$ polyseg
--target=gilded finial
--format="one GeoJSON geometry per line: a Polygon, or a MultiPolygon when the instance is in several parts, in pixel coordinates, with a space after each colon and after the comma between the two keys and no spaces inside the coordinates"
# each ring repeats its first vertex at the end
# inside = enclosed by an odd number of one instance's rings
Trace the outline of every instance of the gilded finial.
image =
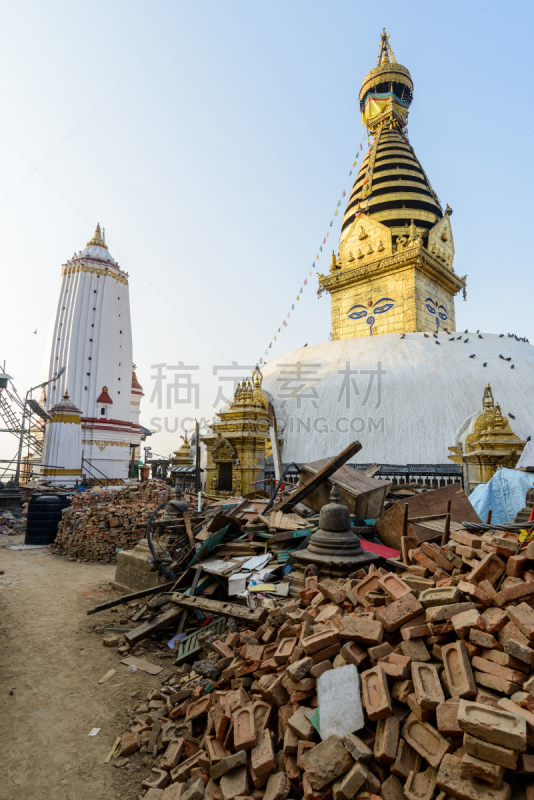
{"type": "Polygon", "coordinates": [[[336,268],[337,264],[336,255],[335,256],[335,251],[333,250],[331,255],[330,264],[330,270],[332,271],[336,268]]]}
{"type": "Polygon", "coordinates": [[[488,383],[484,391],[483,398],[483,409],[488,410],[494,410],[494,400],[490,384],[488,383]]]}
{"type": "Polygon", "coordinates": [[[70,398],[70,397],[67,390],[66,390],[63,396],[63,400],[69,400],[70,398]]]}
{"type": "Polygon", "coordinates": [[[380,48],[379,55],[377,63],[377,68],[382,64],[397,63],[389,42],[390,34],[386,34],[386,30],[384,27],[382,34],[380,44],[380,48]],[[390,55],[391,57],[391,63],[390,60],[390,55]]]}
{"type": "Polygon", "coordinates": [[[261,371],[258,366],[257,366],[254,373],[254,379],[253,377],[254,387],[257,389],[261,389],[263,377],[261,371]]]}
{"type": "Polygon", "coordinates": [[[93,238],[88,242],[87,241],[87,246],[99,246],[108,249],[107,244],[106,246],[101,230],[100,225],[98,222],[97,224],[93,238]]]}

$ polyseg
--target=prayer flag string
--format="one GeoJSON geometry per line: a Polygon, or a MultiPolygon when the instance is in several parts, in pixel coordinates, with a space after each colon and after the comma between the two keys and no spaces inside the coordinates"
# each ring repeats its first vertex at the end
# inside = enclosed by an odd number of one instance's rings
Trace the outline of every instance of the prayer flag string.
{"type": "MultiPolygon", "coordinates": [[[[314,271],[316,268],[316,262],[320,260],[320,256],[323,252],[323,244],[326,244],[326,240],[330,233],[328,229],[333,227],[334,217],[339,216],[339,209],[342,203],[342,199],[346,196],[349,183],[348,179],[338,201],[331,220],[323,237],[323,239],[312,265],[314,271]]],[[[290,318],[291,313],[295,308],[295,303],[293,303],[290,310],[278,329],[268,346],[264,351],[263,355],[259,358],[257,363],[261,366],[267,363],[267,359],[269,352],[273,344],[277,339],[277,335],[281,332],[281,328],[287,328],[288,324],[285,320],[290,318]]],[[[361,144],[360,145],[360,150],[356,153],[348,178],[352,176],[352,170],[357,164],[361,152],[363,152],[363,142],[365,139],[365,133],[361,144]]],[[[308,278],[305,277],[295,300],[299,302],[305,288],[309,283],[308,278]]],[[[367,198],[367,209],[372,195],[369,194],[367,198]]],[[[313,275],[312,269],[310,269],[308,275],[313,275]]],[[[367,178],[363,183],[367,185],[367,178]]]]}

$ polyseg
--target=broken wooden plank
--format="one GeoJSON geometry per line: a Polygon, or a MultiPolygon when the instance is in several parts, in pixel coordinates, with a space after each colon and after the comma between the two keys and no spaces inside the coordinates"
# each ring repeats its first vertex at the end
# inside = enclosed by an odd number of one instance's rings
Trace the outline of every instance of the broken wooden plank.
{"type": "MultiPolygon", "coordinates": [[[[202,565],[196,567],[195,573],[191,587],[188,591],[189,595],[193,596],[197,593],[197,589],[200,577],[202,573],[203,569],[202,565]]],[[[183,632],[188,614],[188,610],[184,609],[181,615],[176,633],[177,636],[183,632]]]]}
{"type": "Polygon", "coordinates": [[[151,634],[172,624],[178,620],[181,615],[180,609],[173,607],[166,611],[157,615],[150,620],[143,623],[139,626],[130,631],[126,632],[124,636],[126,641],[130,646],[142,640],[151,634]]]}
{"type": "Polygon", "coordinates": [[[175,593],[171,595],[171,601],[178,606],[184,608],[199,610],[210,613],[227,617],[233,617],[254,624],[262,624],[268,617],[268,609],[253,609],[246,606],[227,602],[222,602],[198,596],[191,597],[184,594],[175,593]]]}
{"type": "Polygon", "coordinates": [[[90,615],[119,605],[124,604],[136,599],[171,590],[175,585],[175,580],[158,586],[125,595],[120,598],[103,603],[88,610],[86,615],[90,615]]]}
{"type": "Polygon", "coordinates": [[[137,669],[152,675],[157,675],[163,671],[163,667],[154,664],[146,659],[133,656],[129,656],[120,660],[120,663],[129,666],[135,666],[137,669]]]}
{"type": "Polygon", "coordinates": [[[188,512],[184,511],[183,516],[185,527],[186,532],[191,546],[194,550],[195,546],[195,540],[192,533],[191,524],[188,512]]]}
{"type": "Polygon", "coordinates": [[[102,684],[114,675],[116,671],[115,669],[110,669],[97,683],[102,684]]]}
{"type": "Polygon", "coordinates": [[[326,480],[352,457],[361,450],[362,446],[359,441],[355,441],[337,456],[330,460],[326,466],[325,466],[305,484],[301,486],[292,494],[275,508],[275,511],[283,511],[288,512],[298,503],[302,501],[312,492],[326,480]]]}
{"type": "Polygon", "coordinates": [[[117,749],[121,742],[121,738],[120,736],[116,738],[114,743],[108,755],[104,761],[105,764],[109,763],[113,755],[117,749]]]}
{"type": "Polygon", "coordinates": [[[136,611],[130,619],[131,622],[136,622],[143,617],[143,616],[148,609],[148,603],[145,603],[136,611]]]}
{"type": "MultiPolygon", "coordinates": [[[[409,524],[408,537],[411,541],[410,547],[416,546],[419,541],[412,528],[412,517],[416,518],[434,516],[441,516],[444,522],[449,498],[451,502],[451,530],[455,530],[453,523],[461,523],[465,520],[469,522],[480,523],[479,518],[462,488],[459,484],[452,484],[443,487],[406,498],[396,503],[384,512],[374,525],[375,530],[384,544],[395,549],[400,549],[404,511],[404,505],[408,504],[410,517],[409,524]]],[[[443,533],[443,526],[440,531],[436,531],[436,538],[443,533]]],[[[432,526],[431,520],[428,527],[432,526]]]]}

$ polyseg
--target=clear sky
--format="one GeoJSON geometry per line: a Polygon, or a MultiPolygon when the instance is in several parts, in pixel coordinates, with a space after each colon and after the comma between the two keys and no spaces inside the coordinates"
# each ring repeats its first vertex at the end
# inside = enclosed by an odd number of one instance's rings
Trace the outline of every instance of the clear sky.
{"type": "MultiPolygon", "coordinates": [[[[270,352],[274,358],[306,343],[325,341],[330,335],[330,297],[317,298],[317,280],[308,273],[327,228],[331,233],[327,250],[336,247],[340,216],[329,226],[363,134],[357,99],[363,76],[375,66],[382,27],[386,27],[397,60],[410,69],[415,86],[409,122],[410,141],[443,205],[452,205],[456,273],[468,275],[467,302],[456,299],[457,327],[498,333],[512,331],[534,342],[531,253],[534,111],[530,100],[532,4],[523,2],[417,0],[362,2],[351,0],[177,0],[90,2],[3,2],[0,35],[0,200],[1,316],[0,365],[5,359],[21,393],[40,381],[62,264],[90,240],[97,220],[104,226],[110,251],[129,274],[135,362],[145,393],[141,423],[151,428],[164,416],[171,431],[187,417],[212,417],[220,376],[246,375],[277,334],[270,352]],[[199,385],[199,406],[185,402],[168,409],[149,402],[155,386],[152,365],[181,363],[200,368],[190,373],[199,385]],[[278,336],[277,330],[294,302],[295,310],[278,336]],[[236,361],[242,370],[212,371],[236,361]],[[298,304],[295,298],[305,278],[310,279],[298,304]]],[[[152,436],[153,451],[166,454],[180,445],[177,433],[152,436]]],[[[12,456],[17,441],[0,433],[0,457],[12,456]]]]}

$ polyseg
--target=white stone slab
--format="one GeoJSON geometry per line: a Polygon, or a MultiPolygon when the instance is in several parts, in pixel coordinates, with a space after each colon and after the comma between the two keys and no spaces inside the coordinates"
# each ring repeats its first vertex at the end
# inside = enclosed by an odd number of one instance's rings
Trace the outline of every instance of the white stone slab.
{"type": "Polygon", "coordinates": [[[323,673],[317,680],[319,710],[320,716],[320,735],[323,740],[334,734],[341,736],[356,732],[365,726],[364,716],[360,693],[360,684],[358,671],[355,665],[347,665],[323,673]]]}

